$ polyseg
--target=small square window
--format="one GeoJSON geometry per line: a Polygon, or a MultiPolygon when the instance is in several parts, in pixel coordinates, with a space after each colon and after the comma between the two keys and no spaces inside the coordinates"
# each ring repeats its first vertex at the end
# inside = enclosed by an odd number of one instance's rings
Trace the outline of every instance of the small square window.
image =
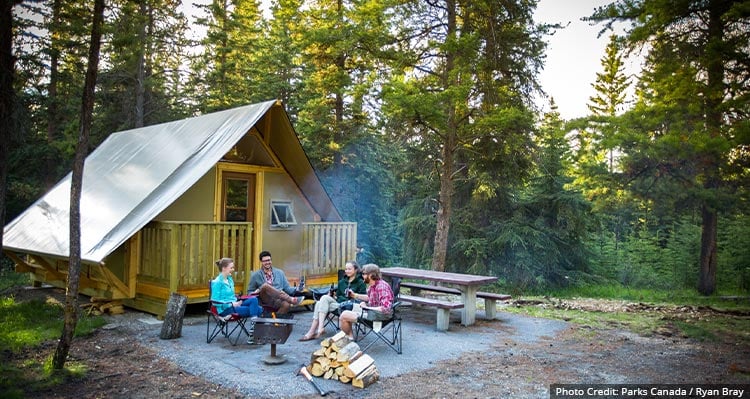
{"type": "Polygon", "coordinates": [[[272,200],[271,203],[271,228],[287,228],[297,224],[293,211],[292,201],[272,200]]]}

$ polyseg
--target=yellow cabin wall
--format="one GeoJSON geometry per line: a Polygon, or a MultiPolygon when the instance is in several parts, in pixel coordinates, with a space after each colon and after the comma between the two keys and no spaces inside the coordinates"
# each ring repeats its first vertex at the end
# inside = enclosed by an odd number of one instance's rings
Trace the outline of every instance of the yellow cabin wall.
{"type": "Polygon", "coordinates": [[[302,222],[315,222],[317,216],[301,193],[297,188],[289,175],[285,173],[266,172],[264,178],[263,203],[263,216],[256,225],[262,232],[261,250],[267,250],[271,252],[274,266],[284,270],[288,279],[296,279],[303,275],[305,266],[302,261],[303,256],[302,249],[302,222]],[[272,200],[291,200],[297,224],[285,229],[270,229],[271,220],[270,205],[272,200]]]}
{"type": "Polygon", "coordinates": [[[207,222],[214,221],[214,202],[216,186],[216,167],[214,166],[180,197],[153,219],[157,221],[202,221],[207,222]]]}

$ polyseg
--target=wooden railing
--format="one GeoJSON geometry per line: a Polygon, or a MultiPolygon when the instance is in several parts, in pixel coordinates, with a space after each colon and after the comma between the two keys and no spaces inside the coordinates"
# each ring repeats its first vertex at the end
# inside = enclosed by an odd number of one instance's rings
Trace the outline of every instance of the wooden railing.
{"type": "Polygon", "coordinates": [[[341,223],[302,223],[303,231],[303,250],[304,258],[310,274],[317,275],[336,274],[337,270],[344,267],[345,262],[356,258],[357,230],[357,224],[352,222],[343,222],[341,223]]]}
{"type": "MultiPolygon", "coordinates": [[[[218,273],[214,262],[220,257],[232,257],[237,265],[250,265],[252,242],[252,223],[220,222],[173,222],[150,222],[142,231],[142,239],[141,260],[138,272],[139,279],[146,279],[157,284],[166,284],[173,293],[180,289],[200,287],[205,288],[206,282],[218,273]]],[[[234,277],[236,285],[245,286],[246,276],[249,271],[237,269],[234,277]]]]}

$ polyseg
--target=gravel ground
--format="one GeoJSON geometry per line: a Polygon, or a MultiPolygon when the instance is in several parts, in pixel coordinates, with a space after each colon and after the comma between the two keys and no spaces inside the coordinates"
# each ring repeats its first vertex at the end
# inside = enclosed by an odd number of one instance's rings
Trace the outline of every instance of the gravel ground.
{"type": "MultiPolygon", "coordinates": [[[[224,337],[219,337],[210,344],[206,344],[206,318],[201,315],[185,317],[181,338],[173,340],[159,340],[160,322],[150,316],[124,318],[109,327],[134,329],[134,322],[141,343],[179,366],[187,372],[201,377],[250,397],[285,398],[314,392],[314,387],[302,377],[293,376],[300,366],[309,362],[312,352],[319,347],[319,341],[298,342],[298,338],[306,332],[311,322],[312,312],[294,312],[296,324],[287,342],[276,346],[277,356],[287,359],[282,365],[268,365],[263,361],[271,352],[271,345],[249,345],[243,342],[233,347],[224,337]],[[121,325],[126,319],[129,326],[121,325]]],[[[462,358],[471,352],[479,352],[487,355],[500,354],[507,349],[497,345],[498,330],[506,331],[501,336],[525,343],[533,343],[554,336],[567,326],[564,322],[502,314],[498,320],[488,321],[482,319],[483,313],[479,312],[478,321],[473,327],[460,326],[460,312],[453,312],[449,332],[439,332],[434,329],[435,311],[431,309],[406,309],[403,324],[403,349],[400,355],[382,343],[376,343],[366,352],[373,357],[383,379],[413,372],[429,369],[439,362],[462,358]]],[[[347,397],[355,394],[359,389],[334,381],[317,378],[318,383],[325,390],[347,397]]],[[[368,337],[360,346],[367,344],[372,337],[368,337]]],[[[334,334],[329,330],[327,336],[334,334]]]]}

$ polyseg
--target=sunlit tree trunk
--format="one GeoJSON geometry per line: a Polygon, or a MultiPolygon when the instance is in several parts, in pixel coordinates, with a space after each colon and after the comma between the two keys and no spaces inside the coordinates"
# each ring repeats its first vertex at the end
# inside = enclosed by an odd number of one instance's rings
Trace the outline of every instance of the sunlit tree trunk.
{"type": "Polygon", "coordinates": [[[70,251],[64,310],[64,323],[61,337],[53,357],[53,368],[58,370],[63,368],[69,352],[78,318],[78,299],[81,263],[80,205],[82,186],[84,163],[88,150],[88,140],[91,128],[97,72],[99,60],[104,10],[104,0],[95,0],[93,19],[91,30],[90,48],[81,109],[79,138],[76,149],[71,180],[70,209],[70,251]]]}
{"type": "MultiPolygon", "coordinates": [[[[447,121],[442,146],[440,172],[440,181],[439,202],[436,217],[436,228],[432,261],[432,269],[439,271],[445,270],[452,210],[454,189],[454,155],[458,139],[455,104],[449,102],[446,106],[446,113],[447,121]]],[[[456,75],[454,70],[455,62],[455,49],[446,52],[446,65],[443,78],[445,88],[450,87],[455,83],[456,75]]],[[[456,15],[456,4],[454,0],[446,0],[447,16],[447,36],[454,39],[457,34],[456,15]]]]}

